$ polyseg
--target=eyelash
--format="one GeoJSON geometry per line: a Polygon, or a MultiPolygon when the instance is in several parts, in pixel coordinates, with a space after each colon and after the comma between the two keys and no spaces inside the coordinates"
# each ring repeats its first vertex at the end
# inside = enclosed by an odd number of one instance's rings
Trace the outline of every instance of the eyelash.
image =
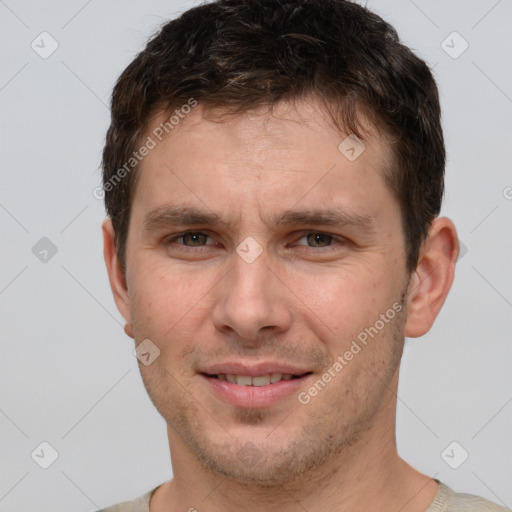
{"type": "MultiPolygon", "coordinates": [[[[342,237],[337,237],[328,233],[317,231],[304,231],[298,241],[311,235],[320,235],[324,237],[330,237],[332,243],[326,246],[314,247],[316,246],[301,245],[302,247],[306,247],[309,249],[321,249],[328,250],[334,248],[334,243],[343,244],[347,241],[342,237]]],[[[189,231],[178,234],[166,239],[165,243],[168,245],[173,243],[177,240],[182,239],[187,235],[202,235],[212,239],[208,234],[200,231],[189,231]]],[[[195,246],[188,246],[179,244],[182,249],[187,250],[192,250],[203,249],[209,245],[216,245],[214,244],[207,244],[195,246]]]]}

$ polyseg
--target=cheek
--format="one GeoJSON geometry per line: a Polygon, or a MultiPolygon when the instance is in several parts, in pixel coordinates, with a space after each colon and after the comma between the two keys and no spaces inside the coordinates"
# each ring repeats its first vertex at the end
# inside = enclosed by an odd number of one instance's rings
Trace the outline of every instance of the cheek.
{"type": "Polygon", "coordinates": [[[316,323],[323,322],[327,328],[337,334],[346,334],[356,327],[364,327],[365,322],[374,315],[385,302],[388,291],[384,289],[385,281],[376,275],[365,272],[360,268],[354,265],[339,269],[327,268],[313,274],[306,274],[290,276],[286,283],[298,299],[297,304],[300,310],[309,316],[316,323]]]}
{"type": "Polygon", "coordinates": [[[134,291],[132,298],[132,311],[138,331],[143,330],[140,335],[148,337],[152,335],[160,338],[173,329],[180,321],[184,321],[192,312],[200,297],[206,293],[206,288],[204,291],[199,279],[192,275],[185,275],[177,270],[159,265],[154,265],[150,262],[146,262],[137,268],[141,269],[134,277],[132,284],[134,291]]]}
{"type": "Polygon", "coordinates": [[[308,330],[324,343],[326,348],[334,359],[352,350],[359,355],[347,354],[357,362],[342,372],[346,376],[337,379],[338,385],[346,386],[345,378],[350,375],[355,378],[358,368],[369,364],[376,372],[379,367],[385,367],[387,362],[395,357],[390,355],[396,344],[394,340],[397,320],[393,305],[400,302],[400,292],[397,279],[379,272],[366,272],[360,268],[354,268],[350,271],[331,271],[322,276],[316,275],[315,280],[303,279],[290,286],[305,303],[299,306],[301,316],[308,330]],[[359,343],[360,348],[354,347],[353,342],[359,343]],[[387,318],[380,320],[383,313],[387,318]]]}

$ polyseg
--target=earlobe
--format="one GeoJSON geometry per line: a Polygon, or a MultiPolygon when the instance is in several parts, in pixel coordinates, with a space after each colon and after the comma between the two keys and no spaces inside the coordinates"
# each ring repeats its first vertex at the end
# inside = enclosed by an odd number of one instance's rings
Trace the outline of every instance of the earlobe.
{"type": "Polygon", "coordinates": [[[405,328],[405,337],[420,337],[430,330],[447,296],[453,282],[455,267],[459,251],[459,244],[455,226],[450,219],[441,217],[435,219],[430,227],[429,234],[422,246],[417,266],[410,280],[407,303],[407,318],[405,328]]]}
{"type": "Polygon", "coordinates": [[[102,227],[104,246],[104,257],[110,284],[116,306],[126,322],[124,330],[127,335],[133,338],[132,320],[131,315],[129,295],[125,277],[123,273],[121,265],[118,259],[115,247],[115,234],[111,219],[106,219],[103,223],[102,227]]]}
{"type": "Polygon", "coordinates": [[[131,323],[126,323],[124,327],[124,330],[128,337],[134,338],[133,328],[133,324],[131,323]]]}

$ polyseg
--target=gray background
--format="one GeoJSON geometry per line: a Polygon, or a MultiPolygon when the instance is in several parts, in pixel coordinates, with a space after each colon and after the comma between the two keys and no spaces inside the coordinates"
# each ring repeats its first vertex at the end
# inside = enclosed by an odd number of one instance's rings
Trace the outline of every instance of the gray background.
{"type": "MultiPolygon", "coordinates": [[[[93,189],[100,184],[99,161],[109,117],[107,105],[114,81],[161,23],[198,2],[95,0],[50,1],[0,0],[0,127],[0,221],[1,225],[0,296],[1,353],[0,362],[0,511],[87,511],[142,494],[171,476],[165,425],[145,393],[133,354],[133,341],[124,335],[122,319],[115,308],[104,267],[100,226],[105,214],[102,203],[93,196],[93,189]],[[54,42],[42,33],[46,30],[58,44],[57,50],[45,60],[31,48],[32,40],[40,53],[48,52],[54,42]],[[51,452],[39,443],[46,441],[58,452],[58,459],[46,470],[37,465],[50,461],[51,452]]],[[[378,0],[367,4],[395,26],[404,41],[433,66],[440,87],[448,152],[447,191],[443,213],[455,220],[466,252],[459,261],[454,287],[432,331],[421,339],[407,341],[399,390],[397,430],[399,452],[410,464],[461,491],[471,492],[512,507],[512,356],[511,189],[512,118],[511,1],[378,0]],[[463,459],[466,450],[470,457],[456,469],[463,459]]]]}

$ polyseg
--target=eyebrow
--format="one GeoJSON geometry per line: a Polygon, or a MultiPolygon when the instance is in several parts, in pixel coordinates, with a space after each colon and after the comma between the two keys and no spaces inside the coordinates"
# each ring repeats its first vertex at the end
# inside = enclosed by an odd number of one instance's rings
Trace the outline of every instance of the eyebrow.
{"type": "Polygon", "coordinates": [[[212,212],[201,210],[193,206],[163,205],[152,210],[144,217],[143,226],[143,230],[148,231],[157,230],[181,224],[195,226],[201,225],[208,226],[212,226],[223,223],[219,215],[212,212]]]}
{"type": "MultiPolygon", "coordinates": [[[[297,226],[301,225],[316,226],[326,226],[349,227],[355,228],[364,234],[371,235],[375,232],[373,217],[349,212],[339,208],[326,208],[324,209],[288,210],[272,215],[268,220],[268,225],[275,229],[280,226],[297,226]]],[[[212,227],[219,225],[231,227],[229,222],[223,221],[219,214],[187,205],[162,205],[152,210],[144,217],[143,230],[148,231],[155,231],[173,227],[177,225],[212,227]]]]}

